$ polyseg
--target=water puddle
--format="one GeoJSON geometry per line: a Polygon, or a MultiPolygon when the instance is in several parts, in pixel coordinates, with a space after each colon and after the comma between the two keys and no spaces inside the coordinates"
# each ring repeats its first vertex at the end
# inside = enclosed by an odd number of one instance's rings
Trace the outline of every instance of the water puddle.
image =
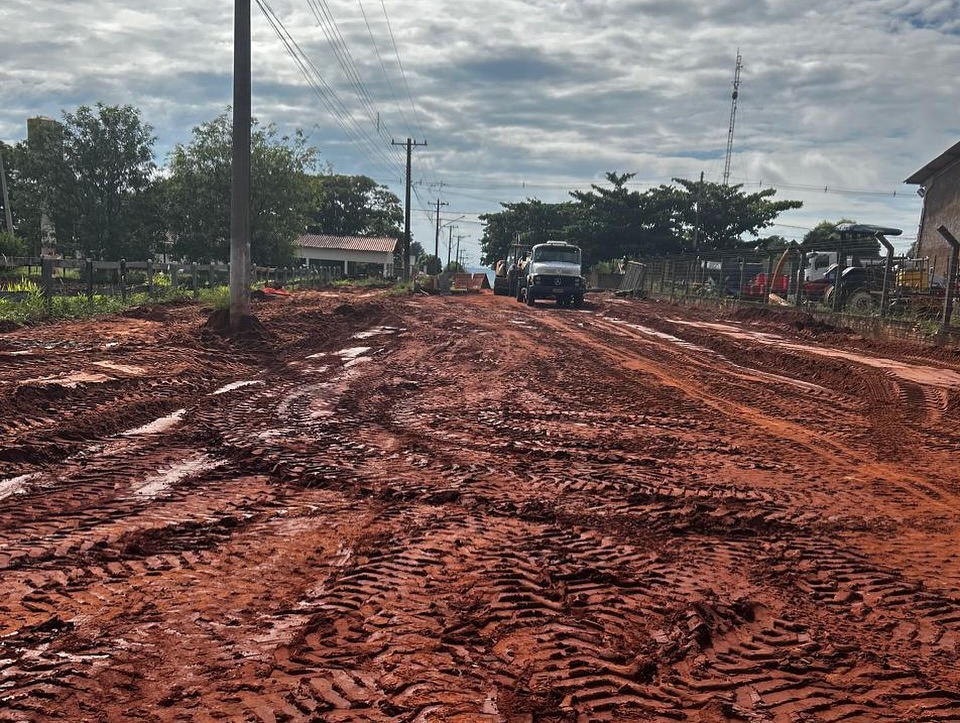
{"type": "Polygon", "coordinates": [[[74,372],[72,373],[55,376],[34,378],[21,380],[20,384],[33,384],[47,386],[61,386],[67,388],[75,388],[84,384],[96,384],[114,381],[114,377],[94,373],[74,372]]]}
{"type": "Polygon", "coordinates": [[[226,460],[213,459],[207,455],[201,455],[185,460],[169,469],[151,476],[141,485],[133,490],[133,494],[142,497],[156,497],[183,480],[203,472],[212,470],[227,464],[226,460]]]}
{"type": "Polygon", "coordinates": [[[335,354],[346,361],[358,358],[371,350],[371,347],[355,347],[341,350],[335,354]]]}
{"type": "Polygon", "coordinates": [[[146,370],[142,368],[128,365],[120,364],[108,361],[98,361],[93,363],[93,365],[119,372],[135,376],[141,376],[146,374],[146,370]]]}
{"type": "Polygon", "coordinates": [[[401,330],[395,327],[383,326],[354,334],[351,338],[354,339],[365,339],[383,335],[392,334],[400,331],[401,330]]]}
{"type": "Polygon", "coordinates": [[[714,323],[671,320],[671,323],[707,329],[731,337],[825,357],[841,359],[879,369],[906,381],[928,386],[935,386],[951,388],[960,387],[960,375],[957,371],[924,365],[912,364],[888,358],[874,357],[834,348],[821,347],[797,343],[769,333],[748,331],[737,327],[714,323]]]}
{"type": "Polygon", "coordinates": [[[127,437],[163,433],[177,426],[183,418],[186,413],[185,409],[175,411],[171,414],[142,426],[121,433],[121,436],[127,437]]]}
{"type": "Polygon", "coordinates": [[[26,491],[28,483],[40,476],[39,473],[32,473],[5,480],[0,480],[0,500],[13,495],[22,494],[26,491]]]}
{"type": "Polygon", "coordinates": [[[238,381],[224,386],[211,393],[210,396],[215,396],[225,394],[232,391],[246,387],[256,385],[262,386],[266,383],[262,380],[258,381],[254,381],[238,381]]]}

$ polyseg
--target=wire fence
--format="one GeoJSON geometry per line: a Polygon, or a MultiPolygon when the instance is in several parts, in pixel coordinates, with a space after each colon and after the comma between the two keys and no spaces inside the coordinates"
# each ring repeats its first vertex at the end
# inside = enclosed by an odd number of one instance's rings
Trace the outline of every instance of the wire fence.
{"type": "Polygon", "coordinates": [[[841,264],[835,255],[792,251],[786,253],[745,255],[721,254],[650,258],[626,263],[617,294],[622,296],[647,297],[683,303],[695,301],[725,306],[753,305],[801,310],[819,315],[843,316],[848,319],[887,322],[894,326],[923,324],[927,327],[939,325],[940,333],[960,335],[959,320],[954,312],[957,286],[955,272],[953,282],[933,277],[931,260],[894,256],[879,258],[847,259],[841,264]]]}
{"type": "MultiPolygon", "coordinates": [[[[0,298],[16,299],[38,288],[47,299],[59,296],[115,296],[126,299],[128,295],[139,293],[150,294],[187,292],[198,298],[200,290],[229,285],[230,264],[211,264],[156,262],[100,261],[88,259],[14,258],[0,256],[0,294],[0,298]]],[[[336,267],[306,266],[276,267],[255,266],[251,268],[251,284],[325,286],[341,278],[342,274],[336,267]]]]}

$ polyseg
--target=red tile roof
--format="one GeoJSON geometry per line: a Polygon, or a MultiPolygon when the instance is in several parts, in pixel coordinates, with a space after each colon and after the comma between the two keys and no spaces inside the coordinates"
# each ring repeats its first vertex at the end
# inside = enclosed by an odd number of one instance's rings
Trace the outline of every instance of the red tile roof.
{"type": "Polygon", "coordinates": [[[393,253],[398,242],[397,238],[383,237],[368,237],[336,236],[307,234],[299,238],[296,242],[298,246],[307,248],[328,249],[393,253]]]}

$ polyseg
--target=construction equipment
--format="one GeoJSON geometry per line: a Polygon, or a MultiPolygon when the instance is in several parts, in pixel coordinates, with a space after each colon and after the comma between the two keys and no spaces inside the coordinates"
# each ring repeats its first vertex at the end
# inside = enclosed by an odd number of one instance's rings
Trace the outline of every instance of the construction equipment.
{"type": "Polygon", "coordinates": [[[507,258],[499,261],[496,267],[493,288],[494,295],[516,297],[519,290],[518,284],[521,276],[521,263],[530,251],[530,246],[522,243],[518,240],[509,247],[507,258]]]}

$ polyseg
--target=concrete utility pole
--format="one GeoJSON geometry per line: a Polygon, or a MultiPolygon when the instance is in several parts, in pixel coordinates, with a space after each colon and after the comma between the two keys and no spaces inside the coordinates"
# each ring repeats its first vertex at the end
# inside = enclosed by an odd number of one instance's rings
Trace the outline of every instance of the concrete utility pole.
{"type": "Polygon", "coordinates": [[[460,243],[461,239],[468,238],[470,234],[464,235],[457,234],[457,254],[456,256],[457,262],[462,268],[463,266],[460,256],[460,243]]]}
{"type": "Polygon", "coordinates": [[[12,217],[12,211],[9,203],[8,190],[3,159],[2,151],[0,151],[0,189],[2,189],[2,199],[5,211],[6,229],[11,235],[14,233],[12,217]]]}
{"type": "Polygon", "coordinates": [[[439,246],[440,224],[440,209],[441,205],[445,206],[450,204],[443,202],[438,198],[437,200],[436,223],[435,250],[434,256],[439,259],[439,246]]]}
{"type": "Polygon", "coordinates": [[[251,13],[250,0],[235,0],[234,78],[233,99],[233,154],[231,208],[230,296],[229,324],[233,331],[239,330],[250,313],[250,246],[251,94],[251,13]]]}
{"type": "Polygon", "coordinates": [[[406,171],[405,194],[405,209],[403,255],[403,277],[404,281],[410,281],[410,248],[411,244],[410,225],[411,203],[411,185],[412,151],[413,147],[426,146],[428,142],[415,142],[408,138],[405,144],[392,141],[391,145],[406,145],[406,171]]]}
{"type": "Polygon", "coordinates": [[[447,267],[449,267],[451,262],[451,255],[453,234],[453,230],[458,227],[451,225],[449,228],[448,246],[447,267]]]}

